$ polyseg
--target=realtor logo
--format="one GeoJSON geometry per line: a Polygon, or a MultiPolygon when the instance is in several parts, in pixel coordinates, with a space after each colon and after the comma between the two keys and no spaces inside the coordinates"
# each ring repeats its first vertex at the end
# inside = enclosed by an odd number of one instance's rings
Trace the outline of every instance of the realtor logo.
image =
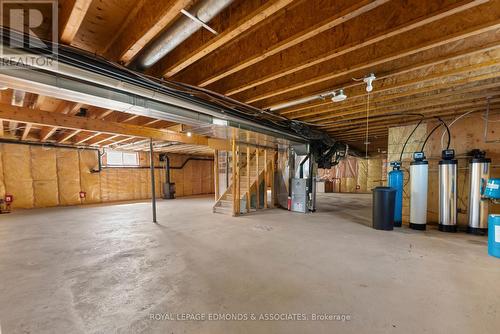
{"type": "Polygon", "coordinates": [[[57,56],[58,24],[58,4],[57,0],[0,0],[0,23],[1,27],[0,36],[0,57],[2,60],[1,66],[10,68],[37,67],[53,67],[57,64],[56,60],[57,56]]]}

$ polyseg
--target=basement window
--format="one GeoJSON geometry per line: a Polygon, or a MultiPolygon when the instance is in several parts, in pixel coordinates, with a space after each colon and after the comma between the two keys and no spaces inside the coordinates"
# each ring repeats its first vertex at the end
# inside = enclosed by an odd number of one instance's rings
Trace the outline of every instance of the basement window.
{"type": "Polygon", "coordinates": [[[106,150],[106,166],[121,166],[125,167],[134,166],[139,166],[139,158],[137,152],[128,152],[112,150],[106,150]]]}

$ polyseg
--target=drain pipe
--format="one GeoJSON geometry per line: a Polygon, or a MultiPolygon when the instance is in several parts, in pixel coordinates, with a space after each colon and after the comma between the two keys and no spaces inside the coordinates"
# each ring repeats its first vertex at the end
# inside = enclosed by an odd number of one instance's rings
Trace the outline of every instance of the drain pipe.
{"type": "Polygon", "coordinates": [[[136,60],[132,62],[132,67],[136,67],[142,70],[149,68],[202,27],[229,5],[233,0],[205,0],[196,5],[189,11],[188,15],[180,17],[172,26],[163,32],[141,52],[136,60]]]}

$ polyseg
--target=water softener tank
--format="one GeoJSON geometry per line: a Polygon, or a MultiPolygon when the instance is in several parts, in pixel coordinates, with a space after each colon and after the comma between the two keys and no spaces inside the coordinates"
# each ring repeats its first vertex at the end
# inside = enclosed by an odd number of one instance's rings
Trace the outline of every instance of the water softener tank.
{"type": "Polygon", "coordinates": [[[469,166],[469,198],[468,221],[467,232],[473,234],[486,235],[488,228],[488,200],[484,193],[490,174],[490,166],[491,160],[485,157],[485,151],[473,150],[469,166]]]}
{"type": "Polygon", "coordinates": [[[454,149],[448,149],[443,151],[442,152],[442,160],[439,161],[439,221],[438,230],[446,232],[457,232],[457,172],[458,162],[455,158],[454,149]]]}
{"type": "Polygon", "coordinates": [[[427,203],[428,181],[428,163],[423,152],[414,152],[414,159],[410,165],[410,228],[418,230],[426,230],[427,214],[427,203]]]}
{"type": "Polygon", "coordinates": [[[402,227],[402,216],[403,194],[403,190],[404,174],[400,169],[401,165],[400,162],[391,162],[391,166],[393,166],[393,170],[389,172],[388,179],[388,186],[392,188],[396,189],[395,199],[394,220],[394,227],[402,227]]]}

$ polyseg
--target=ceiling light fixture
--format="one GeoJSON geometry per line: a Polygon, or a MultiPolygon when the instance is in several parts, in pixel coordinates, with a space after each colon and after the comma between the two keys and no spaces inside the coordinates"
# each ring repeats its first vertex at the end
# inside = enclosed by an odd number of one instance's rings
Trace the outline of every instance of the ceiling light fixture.
{"type": "Polygon", "coordinates": [[[372,72],[371,74],[363,79],[363,81],[367,84],[366,89],[367,92],[371,92],[373,90],[373,86],[372,84],[376,77],[372,72]]]}
{"type": "Polygon", "coordinates": [[[346,100],[347,96],[344,93],[343,89],[341,89],[337,92],[332,92],[332,96],[333,95],[331,99],[334,102],[340,102],[346,100]]]}
{"type": "Polygon", "coordinates": [[[186,134],[189,138],[190,136],[191,138],[192,134],[191,132],[187,132],[186,134]]]}

